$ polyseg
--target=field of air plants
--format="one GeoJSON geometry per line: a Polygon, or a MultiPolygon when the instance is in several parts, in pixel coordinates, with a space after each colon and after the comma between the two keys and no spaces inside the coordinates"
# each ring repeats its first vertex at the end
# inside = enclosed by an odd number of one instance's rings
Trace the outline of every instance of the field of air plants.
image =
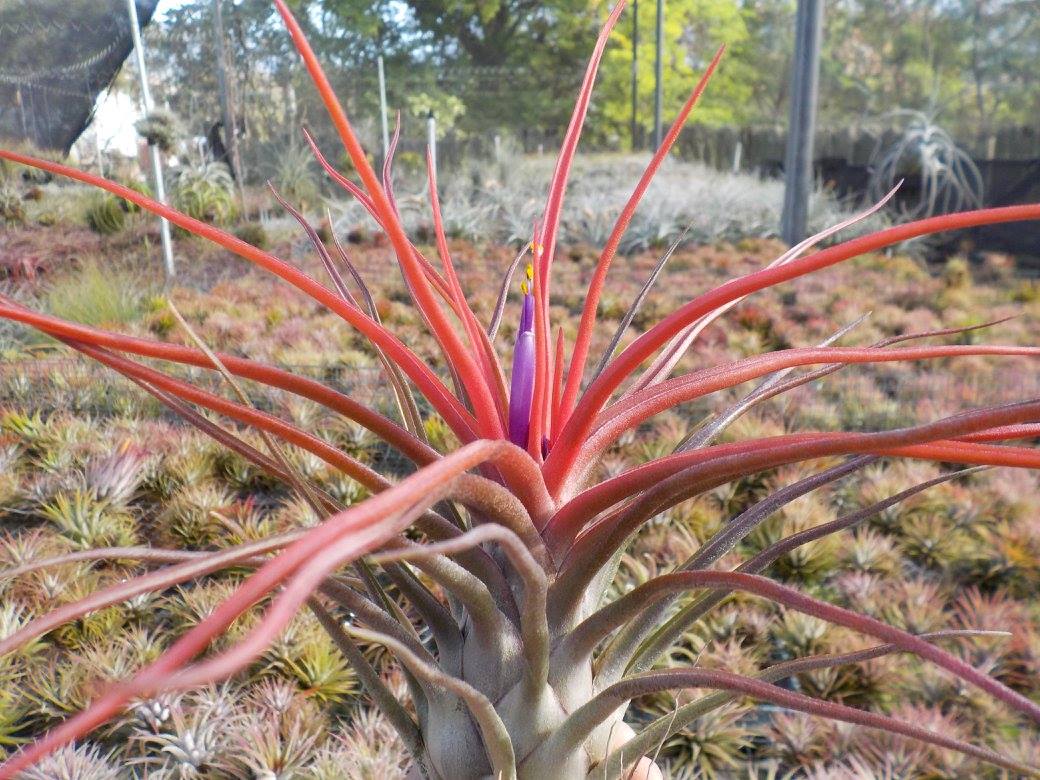
{"type": "Polygon", "coordinates": [[[573,158],[605,32],[600,39],[559,159],[521,159],[428,177],[379,175],[367,161],[291,14],[278,3],[341,133],[353,167],[348,176],[315,154],[346,194],[324,199],[305,183],[237,194],[224,174],[205,170],[174,187],[172,211],[132,180],[119,184],[16,152],[3,152],[0,408],[0,777],[84,780],[115,778],[1002,778],[1035,776],[1040,765],[1040,498],[1034,334],[1040,321],[1040,286],[1018,277],[1012,258],[968,253],[929,267],[903,240],[953,227],[1037,218],[1036,206],[973,212],[864,234],[878,220],[818,197],[814,229],[849,221],[848,230],[791,251],[773,237],[780,188],[748,177],[728,177],[664,159],[701,83],[655,158],[573,158]],[[181,275],[164,287],[152,211],[175,223],[181,275]]]}
{"type": "MultiPolygon", "coordinates": [[[[4,567],[96,547],[149,544],[180,550],[218,550],[316,523],[311,507],[250,462],[214,443],[126,380],[29,331],[8,325],[4,330],[2,380],[4,567]]],[[[781,581],[919,633],[949,629],[1006,630],[1013,635],[949,641],[949,648],[1022,691],[1036,696],[1040,661],[1040,535],[1036,476],[1024,471],[994,470],[966,475],[909,498],[841,535],[814,542],[774,563],[771,573],[781,581]]],[[[383,718],[367,706],[350,663],[306,612],[246,671],[225,684],[141,702],[110,726],[33,777],[106,778],[122,767],[143,777],[394,777],[407,763],[407,756],[383,718]]],[[[960,259],[933,273],[905,253],[876,254],[745,302],[708,330],[683,362],[691,368],[822,340],[869,313],[842,343],[871,343],[886,337],[1013,316],[981,333],[1005,343],[1026,343],[1040,318],[1040,294],[999,255],[973,266],[960,259]]],[[[88,704],[101,680],[125,675],[153,658],[229,593],[246,572],[229,571],[92,612],[18,650],[4,660],[3,741],[11,749],[88,704]]],[[[196,333],[213,348],[244,353],[328,381],[360,400],[385,405],[385,383],[370,347],[325,310],[223,252],[183,239],[177,254],[196,258],[170,296],[196,333]]],[[[664,744],[659,755],[673,777],[755,777],[749,766],[821,777],[985,777],[987,769],[955,753],[804,715],[735,703],[696,722],[664,744]]],[[[157,235],[151,222],[137,220],[116,236],[100,238],[72,216],[53,226],[12,226],[4,240],[25,257],[43,256],[49,265],[32,280],[9,274],[4,293],[54,314],[143,336],[187,343],[156,284],[157,235]]],[[[809,430],[889,428],[939,417],[989,398],[1011,399],[1035,382],[1029,363],[962,359],[935,366],[857,366],[755,409],[729,429],[728,440],[809,430]]],[[[799,676],[791,684],[814,695],[904,717],[987,743],[1023,761],[1037,760],[1032,730],[998,704],[901,655],[799,676]]],[[[853,633],[754,599],[733,597],[678,643],[661,664],[697,664],[747,673],[806,654],[845,652],[872,645],[853,633]]],[[[663,513],[626,550],[611,589],[624,593],[688,556],[729,520],[770,492],[837,461],[812,461],[733,482],[663,513]]],[[[787,506],[718,563],[731,569],[783,536],[823,523],[941,474],[941,467],[912,462],[881,462],[787,506]]],[[[629,337],[712,281],[755,270],[784,250],[776,240],[751,238],[678,249],[634,323],[629,337]]],[[[3,633],[145,568],[130,560],[75,563],[4,579],[3,633]]],[[[361,459],[403,473],[410,465],[361,427],[308,402],[252,392],[254,403],[296,422],[361,459]]],[[[601,468],[615,474],[673,449],[711,413],[741,395],[739,389],[656,418],[612,447],[601,468]]],[[[387,278],[376,299],[383,321],[411,343],[429,342],[382,243],[363,237],[361,222],[350,255],[370,278],[387,278]]],[[[464,288],[479,290],[513,260],[514,247],[458,239],[450,242],[464,288]]],[[[640,251],[622,259],[600,313],[610,332],[665,249],[640,251]]],[[[595,254],[586,243],[567,244],[560,270],[559,317],[576,319],[595,254]]],[[[349,506],[367,491],[309,453],[289,449],[294,468],[349,506]]],[[[289,226],[275,223],[269,231],[277,252],[317,274],[318,262],[289,226]]],[[[639,699],[630,717],[637,723],[657,717],[698,694],[686,690],[639,699]]],[[[407,686],[386,653],[374,644],[362,647],[395,691],[407,686]]],[[[425,422],[433,444],[450,449],[449,433],[432,417],[425,422]]],[[[240,636],[261,614],[256,608],[238,621],[223,643],[240,636]]],[[[88,192],[53,186],[44,201],[87,196],[88,192]]],[[[489,317],[495,300],[490,293],[473,298],[478,316],[489,317]]],[[[970,344],[971,331],[944,341],[970,344]]]]}

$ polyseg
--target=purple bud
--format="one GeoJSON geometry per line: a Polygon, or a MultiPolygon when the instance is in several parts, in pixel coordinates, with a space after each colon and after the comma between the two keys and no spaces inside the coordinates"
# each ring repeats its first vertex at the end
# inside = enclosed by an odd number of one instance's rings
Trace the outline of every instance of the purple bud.
{"type": "Polygon", "coordinates": [[[523,297],[520,325],[515,343],[511,375],[509,414],[509,432],[510,440],[519,447],[526,449],[529,430],[534,387],[535,359],[534,312],[534,297],[526,291],[523,297]]]}

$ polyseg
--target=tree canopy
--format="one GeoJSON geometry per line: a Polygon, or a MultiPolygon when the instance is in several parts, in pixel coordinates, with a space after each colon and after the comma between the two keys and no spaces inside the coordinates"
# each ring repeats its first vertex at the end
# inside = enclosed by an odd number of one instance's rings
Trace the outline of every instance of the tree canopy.
{"type": "MultiPolygon", "coordinates": [[[[509,133],[528,140],[551,139],[562,131],[598,25],[608,10],[604,3],[582,0],[294,0],[293,5],[349,108],[374,139],[377,129],[376,57],[385,58],[390,108],[403,111],[406,131],[419,132],[419,120],[431,109],[441,122],[462,137],[509,133]]],[[[986,133],[998,125],[1030,122],[1039,102],[1033,76],[1040,47],[1040,0],[838,0],[827,4],[819,106],[821,125],[837,126],[874,120],[895,109],[924,110],[956,133],[986,133]]],[[[665,0],[663,112],[667,123],[718,46],[727,43],[728,55],[693,120],[711,124],[773,124],[785,122],[795,0],[665,0]]],[[[268,0],[223,0],[225,23],[247,130],[255,141],[283,144],[300,124],[321,121],[312,95],[268,0]]],[[[212,36],[212,0],[193,0],[168,13],[152,40],[163,74],[164,100],[198,132],[219,118],[212,36]]],[[[632,11],[629,7],[611,38],[591,111],[588,141],[615,148],[629,146],[632,97],[632,11]]],[[[637,122],[644,140],[653,121],[655,3],[639,1],[637,122]]]]}

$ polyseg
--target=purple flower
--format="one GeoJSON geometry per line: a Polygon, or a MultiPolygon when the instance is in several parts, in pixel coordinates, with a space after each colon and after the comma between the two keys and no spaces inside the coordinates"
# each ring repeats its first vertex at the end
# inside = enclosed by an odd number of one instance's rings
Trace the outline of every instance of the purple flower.
{"type": "Polygon", "coordinates": [[[509,408],[509,432],[510,440],[519,447],[527,449],[534,385],[535,363],[534,308],[533,296],[530,291],[529,282],[533,274],[533,266],[527,265],[527,279],[522,284],[523,296],[520,323],[514,349],[511,377],[509,408]]]}

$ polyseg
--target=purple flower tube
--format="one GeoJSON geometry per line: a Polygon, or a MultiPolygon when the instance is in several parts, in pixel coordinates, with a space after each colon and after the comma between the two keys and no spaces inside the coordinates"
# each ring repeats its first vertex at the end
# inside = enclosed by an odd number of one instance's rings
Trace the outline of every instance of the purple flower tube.
{"type": "MultiPolygon", "coordinates": [[[[523,297],[520,324],[515,343],[511,373],[509,412],[509,432],[510,440],[519,447],[526,449],[528,440],[534,385],[535,363],[534,300],[527,283],[522,284],[523,297]]],[[[529,265],[527,273],[530,277],[531,270],[529,265]]]]}

